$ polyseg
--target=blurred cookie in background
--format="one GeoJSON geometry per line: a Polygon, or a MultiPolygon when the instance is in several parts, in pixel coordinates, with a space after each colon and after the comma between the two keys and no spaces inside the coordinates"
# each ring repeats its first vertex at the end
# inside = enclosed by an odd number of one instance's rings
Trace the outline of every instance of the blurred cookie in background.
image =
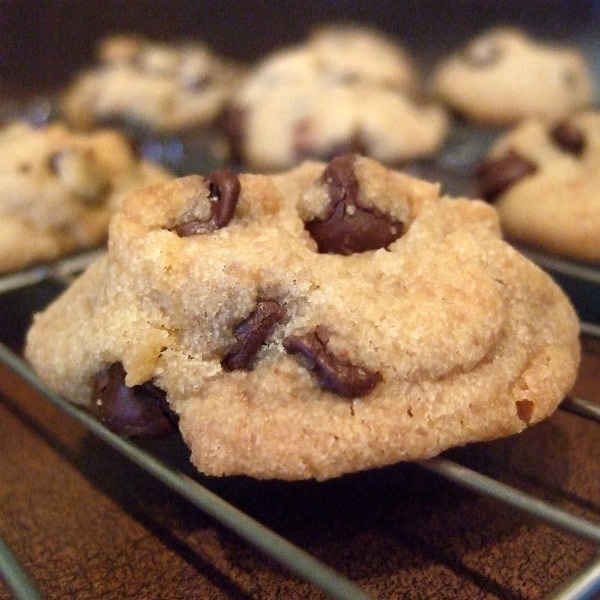
{"type": "Polygon", "coordinates": [[[240,75],[241,67],[218,56],[201,42],[159,42],[131,35],[123,34],[109,37],[101,41],[98,48],[98,64],[79,74],[71,83],[60,101],[60,110],[70,124],[81,129],[88,129],[101,125],[118,126],[140,144],[142,154],[182,171],[187,144],[204,152],[210,152],[214,141],[214,125],[240,75]]]}
{"type": "Polygon", "coordinates": [[[399,165],[408,160],[433,155],[443,143],[448,129],[448,119],[445,109],[427,100],[421,90],[417,72],[407,52],[398,44],[372,29],[348,25],[332,25],[319,28],[302,44],[278,50],[257,64],[233,96],[228,108],[225,126],[229,142],[229,159],[253,170],[274,171],[292,166],[307,158],[328,159],[346,151],[356,151],[391,165],[399,165]]]}
{"type": "Polygon", "coordinates": [[[115,130],[99,130],[92,133],[74,133],[62,124],[52,124],[38,129],[23,121],[6,124],[0,131],[0,261],[0,272],[5,273],[36,263],[55,259],[78,250],[99,246],[106,239],[109,220],[119,206],[123,196],[137,188],[171,179],[169,172],[138,157],[125,136],[115,130]]]}
{"type": "Polygon", "coordinates": [[[511,28],[496,28],[479,35],[454,54],[440,62],[431,80],[431,87],[438,99],[446,104],[465,119],[490,126],[509,126],[525,118],[542,118],[558,120],[591,104],[595,94],[593,77],[583,52],[564,46],[546,44],[532,38],[522,31],[511,28]]]}
{"type": "Polygon", "coordinates": [[[576,114],[556,123],[539,120],[524,121],[500,138],[476,168],[475,179],[478,194],[494,204],[500,216],[502,227],[508,236],[527,245],[555,254],[594,263],[600,263],[600,112],[589,110],[576,114]]]}

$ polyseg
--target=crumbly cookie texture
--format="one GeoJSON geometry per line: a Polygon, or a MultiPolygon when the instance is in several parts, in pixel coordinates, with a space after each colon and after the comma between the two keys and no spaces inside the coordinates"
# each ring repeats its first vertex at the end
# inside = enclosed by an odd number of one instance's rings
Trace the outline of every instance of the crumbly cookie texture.
{"type": "Polygon", "coordinates": [[[557,120],[591,104],[595,93],[592,74],[583,54],[575,49],[539,42],[518,29],[498,28],[484,33],[474,39],[465,47],[440,63],[432,79],[432,87],[437,97],[466,118],[489,125],[504,126],[514,124],[521,119],[537,117],[557,120]]]}
{"type": "Polygon", "coordinates": [[[276,171],[296,165],[304,159],[327,159],[347,150],[354,150],[388,164],[399,164],[406,160],[434,154],[446,138],[448,127],[448,117],[443,107],[418,97],[418,77],[407,53],[397,44],[370,29],[331,26],[317,30],[304,44],[274,52],[255,67],[230,100],[227,123],[232,158],[255,170],[276,171]]]}
{"type": "Polygon", "coordinates": [[[47,385],[72,401],[89,407],[114,428],[126,434],[161,431],[176,421],[198,469],[210,475],[246,474],[257,478],[322,479],[395,462],[430,457],[450,447],[516,433],[550,415],[574,381],[579,358],[578,319],[565,296],[546,274],[501,239],[495,210],[483,202],[441,197],[438,186],[389,169],[369,159],[348,153],[326,164],[308,163],[279,176],[235,175],[227,171],[183,178],[133,194],[111,224],[109,251],[57,300],[36,317],[27,339],[26,355],[47,385]],[[143,406],[151,406],[150,417],[142,416],[143,406]]]}
{"type": "Polygon", "coordinates": [[[116,122],[145,129],[158,134],[182,133],[211,126],[219,116],[224,104],[241,73],[241,68],[217,56],[206,46],[200,43],[161,43],[129,35],[111,36],[102,41],[98,49],[98,65],[83,72],[74,80],[62,99],[61,108],[68,121],[79,128],[89,128],[99,124],[116,122]]]}
{"type": "Polygon", "coordinates": [[[478,166],[475,173],[480,195],[493,202],[500,216],[502,227],[510,237],[521,242],[555,254],[596,263],[600,263],[600,113],[596,111],[584,111],[556,123],[533,120],[525,121],[499,139],[488,155],[478,166]]]}
{"type": "Polygon", "coordinates": [[[0,272],[12,271],[39,261],[52,260],[76,250],[97,246],[106,240],[109,218],[116,211],[125,195],[137,188],[170,179],[169,172],[137,158],[126,138],[114,130],[101,130],[88,134],[74,133],[61,124],[52,124],[42,128],[35,128],[28,124],[15,122],[0,129],[0,152],[3,158],[0,168],[0,272]]]}

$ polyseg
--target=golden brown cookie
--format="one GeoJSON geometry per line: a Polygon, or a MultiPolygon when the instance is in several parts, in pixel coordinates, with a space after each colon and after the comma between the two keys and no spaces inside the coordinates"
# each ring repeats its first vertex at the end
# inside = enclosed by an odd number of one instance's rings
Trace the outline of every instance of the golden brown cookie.
{"type": "Polygon", "coordinates": [[[116,131],[104,130],[88,134],[75,133],[58,123],[37,129],[25,123],[13,123],[0,130],[0,152],[2,159],[0,166],[0,273],[28,266],[36,262],[51,260],[77,250],[93,247],[105,241],[110,217],[119,206],[123,196],[137,188],[168,179],[172,176],[164,170],[138,158],[124,136],[116,131]]]}
{"type": "Polygon", "coordinates": [[[476,177],[480,195],[493,202],[499,213],[503,228],[510,237],[521,242],[555,254],[596,263],[600,262],[600,114],[596,111],[585,111],[557,123],[551,123],[534,120],[524,122],[500,138],[477,168],[476,177]]]}
{"type": "Polygon", "coordinates": [[[495,211],[483,202],[441,197],[437,186],[388,169],[369,159],[348,153],[327,164],[308,163],[279,176],[239,175],[227,171],[183,178],[132,195],[111,224],[109,254],[91,267],[64,295],[37,317],[28,335],[26,355],[44,381],[62,395],[93,410],[113,428],[125,434],[164,431],[176,423],[191,451],[191,460],[202,472],[213,475],[244,474],[259,478],[324,479],[367,468],[433,456],[449,447],[514,434],[550,415],[574,381],[579,354],[577,317],[565,296],[547,275],[501,240],[495,211]]]}
{"type": "Polygon", "coordinates": [[[201,43],[163,43],[130,35],[119,35],[103,39],[98,49],[98,64],[79,74],[71,84],[61,100],[61,108],[65,116],[75,127],[87,128],[106,123],[127,125],[156,134],[182,133],[208,127],[214,123],[240,74],[240,68],[222,59],[201,43]]]}
{"type": "Polygon", "coordinates": [[[513,124],[524,118],[546,118],[555,120],[563,118],[575,111],[590,105],[594,95],[594,85],[591,71],[583,54],[575,49],[540,42],[515,29],[497,28],[479,35],[458,52],[440,62],[432,80],[432,86],[439,99],[468,119],[489,125],[504,126],[513,124]]]}

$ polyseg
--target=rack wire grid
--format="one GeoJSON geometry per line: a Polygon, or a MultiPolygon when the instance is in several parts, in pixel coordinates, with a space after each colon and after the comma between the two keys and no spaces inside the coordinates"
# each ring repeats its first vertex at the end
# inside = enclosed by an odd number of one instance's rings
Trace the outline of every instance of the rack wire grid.
{"type": "MultiPolygon", "coordinates": [[[[247,543],[329,596],[341,600],[364,600],[373,597],[358,585],[222,498],[189,476],[164,462],[135,444],[114,434],[86,412],[57,396],[40,381],[18,352],[0,342],[0,361],[67,414],[82,424],[95,435],[145,471],[243,539],[247,543]]],[[[600,595],[600,524],[482,474],[451,459],[442,456],[417,462],[418,467],[465,488],[589,542],[596,546],[596,555],[580,570],[572,574],[548,596],[548,600],[583,600],[600,595]]],[[[0,294],[7,294],[41,282],[53,282],[63,289],[102,251],[96,251],[61,260],[51,265],[38,267],[0,278],[0,294]]],[[[35,600],[42,597],[31,577],[21,565],[11,548],[0,537],[0,573],[13,596],[18,599],[35,600]]],[[[579,266],[533,253],[530,257],[546,269],[594,283],[600,282],[598,270],[579,266]]],[[[569,397],[562,402],[560,409],[578,418],[600,423],[600,404],[577,397],[569,397]]],[[[600,339],[600,327],[594,323],[581,322],[582,334],[600,339]]]]}

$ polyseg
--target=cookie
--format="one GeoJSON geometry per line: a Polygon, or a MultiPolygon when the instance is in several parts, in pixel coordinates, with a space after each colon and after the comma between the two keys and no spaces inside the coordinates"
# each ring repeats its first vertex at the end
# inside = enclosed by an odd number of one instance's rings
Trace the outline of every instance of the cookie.
{"type": "Polygon", "coordinates": [[[319,30],[302,45],[277,51],[257,65],[231,99],[228,111],[227,128],[232,159],[258,171],[275,171],[291,167],[306,159],[327,159],[350,149],[392,165],[398,165],[408,160],[431,155],[439,149],[447,135],[448,118],[444,109],[419,97],[417,75],[406,53],[397,45],[371,31],[358,28],[342,29],[332,27],[319,30]]]}
{"type": "Polygon", "coordinates": [[[323,76],[338,80],[360,80],[379,85],[405,89],[410,89],[419,86],[419,78],[411,57],[401,45],[377,30],[355,25],[328,25],[315,28],[306,43],[311,48],[312,60],[316,63],[315,67],[322,72],[323,76]]]}
{"type": "Polygon", "coordinates": [[[574,112],[591,104],[594,97],[594,84],[590,69],[583,54],[575,49],[540,42],[515,29],[499,28],[484,33],[474,39],[462,49],[440,63],[432,79],[432,87],[437,97],[466,119],[493,126],[508,126],[527,118],[541,118],[559,120],[574,112]]]}
{"type": "Polygon", "coordinates": [[[494,203],[499,214],[503,228],[511,238],[555,254],[600,264],[600,113],[596,111],[585,111],[557,123],[549,123],[537,120],[524,122],[500,138],[477,168],[476,179],[479,195],[494,203]]]}
{"type": "Polygon", "coordinates": [[[154,133],[171,134],[196,130],[211,126],[220,114],[224,104],[239,76],[240,69],[217,56],[202,43],[161,43],[129,35],[121,35],[104,39],[98,49],[98,65],[82,73],[73,81],[61,102],[61,109],[71,124],[80,128],[89,128],[99,124],[124,124],[154,133]]]}
{"type": "Polygon", "coordinates": [[[109,219],[118,207],[124,195],[139,187],[169,179],[170,175],[162,169],[137,158],[125,136],[115,131],[104,130],[88,134],[73,133],[61,124],[53,124],[40,128],[17,122],[0,129],[0,153],[2,157],[0,168],[0,272],[8,272],[41,261],[48,261],[78,250],[100,245],[106,238],[109,219]]]}
{"type": "Polygon", "coordinates": [[[189,176],[132,195],[111,224],[109,251],[35,320],[27,338],[26,355],[42,379],[58,393],[93,410],[112,427],[123,434],[163,431],[177,425],[199,470],[210,475],[244,474],[258,478],[324,479],[367,468],[433,456],[449,447],[516,433],[550,415],[574,381],[579,356],[578,321],[568,300],[550,278],[501,239],[495,211],[484,202],[440,197],[439,186],[390,170],[370,159],[348,153],[326,164],[310,162],[278,176],[242,174],[221,170],[206,176],[189,176]]]}

